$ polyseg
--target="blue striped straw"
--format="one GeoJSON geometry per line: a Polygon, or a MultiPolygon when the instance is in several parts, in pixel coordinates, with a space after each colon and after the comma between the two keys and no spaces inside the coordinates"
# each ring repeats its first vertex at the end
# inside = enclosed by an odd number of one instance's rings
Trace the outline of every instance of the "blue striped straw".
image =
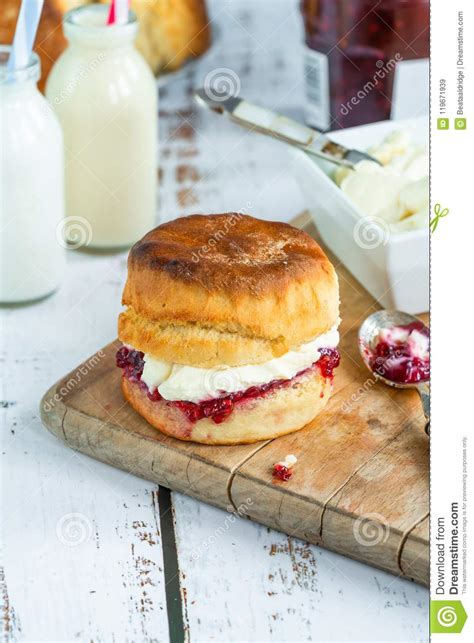
{"type": "Polygon", "coordinates": [[[16,26],[13,43],[8,63],[8,70],[13,71],[27,66],[29,62],[34,43],[43,6],[45,0],[22,0],[22,2],[16,26]]]}

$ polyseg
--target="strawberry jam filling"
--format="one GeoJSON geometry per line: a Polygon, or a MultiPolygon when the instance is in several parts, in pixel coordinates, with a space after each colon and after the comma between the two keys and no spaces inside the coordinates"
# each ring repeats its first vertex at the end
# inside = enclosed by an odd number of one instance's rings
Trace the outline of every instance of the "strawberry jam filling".
{"type": "Polygon", "coordinates": [[[190,422],[194,423],[204,418],[210,418],[217,424],[222,423],[232,412],[236,404],[261,397],[271,392],[291,385],[295,379],[317,368],[324,377],[332,379],[334,370],[339,364],[340,359],[338,351],[333,348],[325,348],[319,349],[320,359],[307,368],[296,374],[294,378],[287,380],[275,380],[259,386],[253,386],[245,390],[226,394],[221,397],[202,401],[198,403],[186,401],[173,401],[165,400],[160,394],[158,389],[150,390],[146,384],[141,379],[144,366],[144,353],[121,346],[116,355],[116,365],[123,370],[123,376],[139,385],[142,389],[146,390],[148,398],[152,401],[165,401],[168,406],[179,408],[185,415],[190,422]]]}
{"type": "MultiPolygon", "coordinates": [[[[398,340],[396,335],[391,336],[389,328],[385,338],[379,339],[369,353],[369,360],[372,370],[390,381],[407,384],[422,382],[430,380],[430,364],[429,353],[423,355],[417,350],[413,340],[413,332],[429,340],[429,332],[422,322],[414,322],[404,326],[394,327],[400,337],[400,331],[406,331],[407,339],[398,340]]],[[[429,348],[429,341],[425,343],[429,348]]]]}

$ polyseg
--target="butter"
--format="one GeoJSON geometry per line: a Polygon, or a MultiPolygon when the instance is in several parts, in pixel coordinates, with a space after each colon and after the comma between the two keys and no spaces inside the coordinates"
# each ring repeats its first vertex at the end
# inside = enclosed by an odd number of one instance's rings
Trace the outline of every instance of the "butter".
{"type": "Polygon", "coordinates": [[[353,169],[339,167],[334,174],[334,179],[341,189],[364,216],[385,222],[393,233],[425,228],[429,225],[429,161],[428,150],[423,146],[411,144],[409,136],[405,131],[394,131],[379,144],[368,149],[368,153],[381,162],[382,166],[367,160],[360,161],[353,169]]]}

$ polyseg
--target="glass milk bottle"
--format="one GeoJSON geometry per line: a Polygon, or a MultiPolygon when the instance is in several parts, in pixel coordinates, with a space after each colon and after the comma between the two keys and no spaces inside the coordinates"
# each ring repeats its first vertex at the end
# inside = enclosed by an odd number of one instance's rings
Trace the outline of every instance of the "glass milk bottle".
{"type": "Polygon", "coordinates": [[[65,140],[66,212],[72,227],[88,226],[90,234],[90,246],[98,248],[117,248],[130,246],[156,224],[157,158],[157,89],[154,77],[146,62],[134,47],[138,24],[132,11],[126,24],[105,25],[109,8],[105,5],[88,5],[65,14],[64,31],[70,44],[57,61],[48,79],[46,94],[62,125],[65,140]]]}
{"type": "Polygon", "coordinates": [[[11,47],[0,45],[0,303],[18,303],[41,298],[51,293],[58,287],[65,270],[65,246],[62,235],[64,208],[64,167],[62,134],[57,118],[45,99],[37,88],[37,82],[40,77],[40,61],[34,53],[26,67],[8,71],[7,65],[11,47]]]}

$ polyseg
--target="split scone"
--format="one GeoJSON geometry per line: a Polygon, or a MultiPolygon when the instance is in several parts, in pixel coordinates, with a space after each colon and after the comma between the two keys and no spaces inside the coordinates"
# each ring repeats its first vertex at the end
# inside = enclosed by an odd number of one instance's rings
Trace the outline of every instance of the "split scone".
{"type": "Polygon", "coordinates": [[[286,224],[259,220],[239,213],[196,215],[180,218],[155,228],[132,248],[128,262],[128,275],[122,302],[127,308],[119,317],[119,337],[123,345],[117,353],[117,365],[123,370],[122,387],[125,397],[135,410],[160,431],[176,438],[210,444],[240,444],[273,438],[302,428],[323,409],[331,393],[334,369],[339,363],[338,345],[339,303],[338,281],[334,268],[320,247],[309,235],[286,224]]]}

